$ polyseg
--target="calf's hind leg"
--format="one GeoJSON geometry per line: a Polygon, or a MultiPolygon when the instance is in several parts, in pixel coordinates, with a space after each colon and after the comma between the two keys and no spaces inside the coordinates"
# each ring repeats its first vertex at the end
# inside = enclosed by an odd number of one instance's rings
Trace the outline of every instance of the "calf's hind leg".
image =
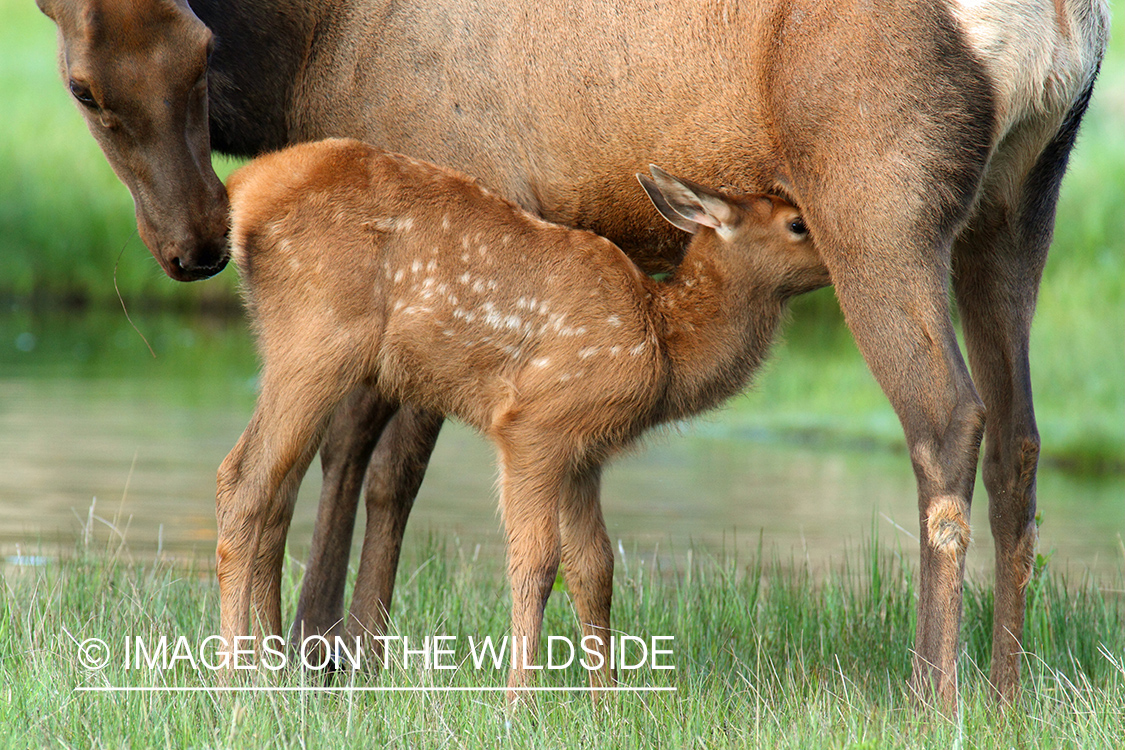
{"type": "Polygon", "coordinates": [[[338,369],[321,362],[312,368],[266,368],[262,380],[262,391],[251,422],[220,468],[217,481],[217,573],[220,589],[221,634],[232,646],[234,637],[251,635],[251,600],[261,609],[256,615],[269,634],[280,633],[280,603],[279,598],[280,554],[292,509],[292,498],[312,456],[326,420],[350,385],[339,383],[338,369]]]}

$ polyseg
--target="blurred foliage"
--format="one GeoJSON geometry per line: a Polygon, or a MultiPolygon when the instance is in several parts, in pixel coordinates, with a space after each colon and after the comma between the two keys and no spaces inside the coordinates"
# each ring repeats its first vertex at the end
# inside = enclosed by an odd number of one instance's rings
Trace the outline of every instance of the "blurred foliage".
{"type": "MultiPolygon", "coordinates": [[[[194,309],[235,306],[237,278],[229,271],[203,283],[183,284],[168,280],[137,236],[129,193],[114,175],[86,128],[55,69],[55,26],[28,0],[0,0],[0,94],[8,110],[0,129],[0,275],[0,303],[21,312],[85,303],[92,309],[116,309],[115,279],[130,307],[194,309]]],[[[1063,188],[1054,244],[1042,287],[1032,341],[1033,373],[1045,458],[1078,471],[1121,470],[1125,465],[1125,226],[1125,76],[1125,47],[1116,33],[1063,188]]],[[[739,403],[737,418],[759,429],[813,440],[823,436],[858,436],[898,447],[903,441],[897,420],[855,349],[830,289],[797,300],[784,338],[754,391],[739,403]]],[[[0,338],[0,359],[19,347],[13,337],[0,338]]],[[[215,165],[225,176],[234,164],[220,158],[215,165]]],[[[1113,30],[1122,30],[1119,13],[1113,30]]]]}

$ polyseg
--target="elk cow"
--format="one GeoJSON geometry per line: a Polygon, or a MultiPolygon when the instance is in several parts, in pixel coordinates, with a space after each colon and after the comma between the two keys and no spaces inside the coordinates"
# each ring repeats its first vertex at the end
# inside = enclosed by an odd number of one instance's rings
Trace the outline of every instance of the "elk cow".
{"type": "MultiPolygon", "coordinates": [[[[225,199],[207,157],[207,148],[247,155],[328,136],[351,136],[479,176],[484,184],[543,218],[604,234],[644,267],[684,247],[684,236],[647,209],[627,177],[651,161],[704,183],[783,196],[799,208],[817,244],[858,347],[901,420],[918,484],[921,561],[913,686],[952,704],[971,497],[981,438],[997,567],[991,681],[1000,698],[1013,699],[1018,686],[1025,597],[1035,546],[1035,477],[1040,443],[1033,412],[1028,357],[1029,326],[1053,226],[1058,189],[1107,43],[1108,9],[1104,0],[841,0],[705,0],[671,3],[637,0],[528,3],[508,0],[406,4],[356,0],[149,0],[37,0],[59,27],[60,71],[96,139],[135,199],[141,236],[170,276],[185,280],[210,276],[224,265],[225,199]],[[948,296],[951,278],[976,386],[954,335],[948,296]]],[[[361,485],[366,485],[367,527],[349,628],[383,631],[406,520],[442,419],[358,388],[335,415],[322,448],[326,483],[294,628],[327,633],[340,618],[348,549],[361,485]]],[[[265,612],[279,585],[265,580],[253,592],[255,607],[265,612]]]]}
{"type": "Polygon", "coordinates": [[[511,686],[526,684],[525,664],[534,664],[545,606],[561,560],[584,634],[601,655],[601,673],[590,672],[594,687],[613,680],[608,649],[613,553],[598,500],[602,464],[648,428],[711,408],[740,390],[763,359],[787,298],[829,283],[798,211],[779,198],[763,195],[734,198],[653,170],[653,181],[638,175],[656,207],[672,224],[695,234],[678,269],[667,282],[653,282],[611,242],[591,233],[544,222],[458,173],[349,140],[330,139],[263,156],[230,177],[231,253],[239,269],[263,364],[262,388],[252,421],[218,472],[218,555],[223,635],[229,643],[249,632],[256,557],[273,560],[279,577],[285,530],[273,520],[283,517],[317,448],[323,427],[344,398],[362,382],[384,398],[456,416],[491,439],[500,453],[501,508],[506,531],[512,594],[511,686]]]}

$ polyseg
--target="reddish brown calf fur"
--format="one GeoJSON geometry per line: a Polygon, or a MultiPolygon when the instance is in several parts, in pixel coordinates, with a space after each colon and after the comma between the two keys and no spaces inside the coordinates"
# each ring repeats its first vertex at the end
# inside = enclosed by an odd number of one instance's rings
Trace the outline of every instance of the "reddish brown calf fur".
{"type": "MultiPolygon", "coordinates": [[[[761,195],[731,197],[663,174],[639,178],[659,211],[676,225],[696,233],[676,274],[664,284],[648,278],[611,242],[594,234],[544,222],[458,173],[346,139],[298,146],[258,159],[231,176],[232,255],[241,273],[264,364],[261,395],[251,423],[220,469],[218,566],[224,637],[249,635],[251,591],[266,585],[269,610],[253,613],[271,634],[281,630],[277,582],[290,504],[328,420],[353,389],[362,384],[392,399],[458,418],[479,430],[497,445],[501,470],[501,504],[509,548],[513,644],[526,643],[526,656],[514,651],[509,686],[524,685],[523,663],[533,664],[545,605],[561,559],[585,635],[608,635],[613,558],[599,503],[600,469],[605,460],[654,425],[709,409],[742,389],[764,356],[787,297],[828,284],[828,275],[795,208],[778,198],[761,195]]],[[[607,665],[593,685],[613,679],[607,665]]]]}

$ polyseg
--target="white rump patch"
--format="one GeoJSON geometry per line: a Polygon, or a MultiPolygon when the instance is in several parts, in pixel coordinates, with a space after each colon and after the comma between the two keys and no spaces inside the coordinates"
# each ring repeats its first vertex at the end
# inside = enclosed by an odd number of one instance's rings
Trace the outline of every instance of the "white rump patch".
{"type": "Polygon", "coordinates": [[[951,7],[954,18],[960,25],[974,53],[986,66],[998,96],[1000,136],[1029,115],[1040,114],[1064,115],[1093,78],[1096,68],[1096,55],[1105,31],[1084,20],[1099,17],[1100,0],[1061,0],[1066,18],[1058,18],[1055,0],[953,0],[951,7]],[[1075,37],[1076,32],[1087,36],[1075,37]]]}

